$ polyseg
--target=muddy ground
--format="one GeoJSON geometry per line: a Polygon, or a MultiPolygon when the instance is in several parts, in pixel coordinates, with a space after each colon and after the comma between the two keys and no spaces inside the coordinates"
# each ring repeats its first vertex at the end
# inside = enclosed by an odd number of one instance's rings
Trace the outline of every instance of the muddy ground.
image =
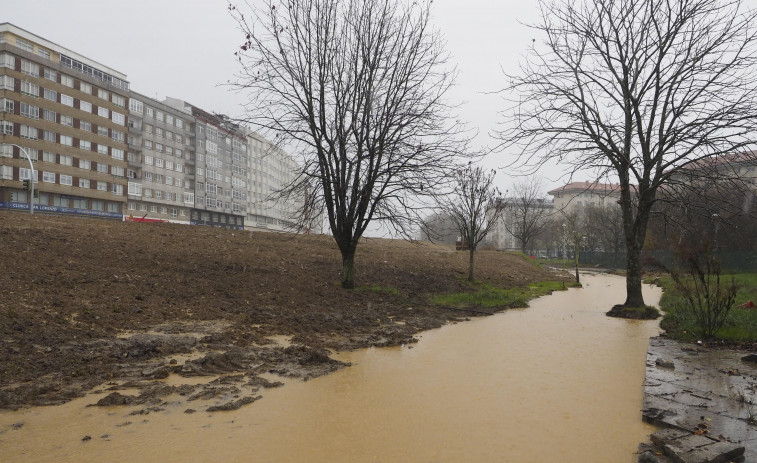
{"type": "MultiPolygon", "coordinates": [[[[145,404],[146,413],[168,394],[178,393],[188,398],[219,397],[221,410],[240,406],[257,399],[258,389],[280,385],[263,377],[270,374],[307,380],[345,366],[327,356],[329,352],[372,346],[391,346],[412,343],[417,332],[479,314],[436,307],[428,301],[431,294],[466,290],[467,254],[443,246],[382,239],[363,239],[356,256],[357,290],[347,291],[339,287],[340,256],[329,236],[301,236],[165,224],[144,224],[0,211],[0,365],[0,409],[16,409],[24,405],[60,404],[101,384],[113,391],[102,404],[145,404]],[[159,381],[173,373],[184,376],[223,375],[217,382],[202,386],[169,386],[159,381]],[[285,335],[292,346],[274,342],[274,335],[285,335]]],[[[504,288],[526,286],[529,282],[560,279],[561,275],[539,267],[517,255],[491,251],[477,252],[477,279],[504,288]]]]}

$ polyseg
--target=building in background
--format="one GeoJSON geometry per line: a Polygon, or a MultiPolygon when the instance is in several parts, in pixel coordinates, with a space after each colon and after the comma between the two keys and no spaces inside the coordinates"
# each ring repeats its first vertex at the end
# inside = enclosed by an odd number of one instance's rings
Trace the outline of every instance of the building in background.
{"type": "Polygon", "coordinates": [[[189,224],[195,196],[194,183],[194,148],[192,144],[193,136],[190,129],[194,122],[193,114],[131,91],[129,105],[128,154],[127,159],[128,199],[125,216],[130,220],[159,220],[189,224]]]}
{"type": "Polygon", "coordinates": [[[261,136],[224,115],[213,114],[175,97],[160,101],[130,90],[126,75],[8,23],[0,23],[0,208],[28,209],[31,193],[25,189],[24,180],[32,178],[28,155],[34,167],[35,211],[76,214],[137,221],[160,221],[241,229],[247,228],[314,233],[323,232],[323,212],[317,209],[313,191],[303,188],[281,196],[299,175],[300,168],[292,157],[261,136]]]}
{"type": "Polygon", "coordinates": [[[126,75],[8,23],[0,23],[0,208],[27,208],[30,193],[23,189],[23,179],[31,179],[32,173],[24,152],[34,161],[35,187],[38,197],[33,200],[36,210],[51,212],[121,218],[126,201],[127,142],[126,138],[129,85],[126,75]]]}
{"type": "Polygon", "coordinates": [[[522,246],[523,239],[527,242],[525,251],[533,255],[544,254],[552,247],[546,238],[550,224],[553,219],[555,207],[551,200],[544,198],[532,198],[528,199],[513,197],[497,199],[504,207],[497,223],[486,238],[485,243],[499,250],[514,251],[523,251],[522,246]]]}
{"type": "Polygon", "coordinates": [[[590,182],[574,182],[552,190],[547,193],[554,197],[554,210],[559,213],[560,212],[568,213],[577,210],[579,211],[587,206],[602,206],[617,205],[617,202],[620,198],[620,184],[590,182]]]}

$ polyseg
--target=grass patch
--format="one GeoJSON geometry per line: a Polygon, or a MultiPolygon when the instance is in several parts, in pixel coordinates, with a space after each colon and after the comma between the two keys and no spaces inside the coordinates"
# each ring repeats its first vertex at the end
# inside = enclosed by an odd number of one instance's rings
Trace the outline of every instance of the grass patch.
{"type": "MultiPolygon", "coordinates": [[[[739,287],[734,305],[727,317],[724,325],[716,335],[716,339],[731,342],[742,342],[757,341],[757,309],[740,306],[750,301],[757,303],[757,273],[741,273],[739,274],[728,274],[720,276],[723,281],[730,281],[731,276],[739,287]]],[[[679,293],[670,277],[661,277],[658,282],[664,291],[660,303],[660,307],[665,313],[660,326],[667,331],[669,336],[682,341],[694,341],[699,339],[696,322],[693,314],[688,310],[683,296],[679,293]]]]}
{"type": "Polygon", "coordinates": [[[534,283],[524,288],[503,289],[480,283],[472,285],[472,291],[459,293],[441,294],[432,297],[432,303],[436,305],[459,308],[469,308],[473,307],[490,309],[499,308],[506,308],[527,307],[530,300],[557,290],[566,290],[568,285],[564,282],[547,281],[534,283]]]}
{"type": "Polygon", "coordinates": [[[386,287],[374,284],[367,286],[360,286],[355,289],[355,291],[362,292],[370,292],[374,293],[392,295],[396,296],[400,295],[400,291],[396,288],[392,287],[386,287]]]}

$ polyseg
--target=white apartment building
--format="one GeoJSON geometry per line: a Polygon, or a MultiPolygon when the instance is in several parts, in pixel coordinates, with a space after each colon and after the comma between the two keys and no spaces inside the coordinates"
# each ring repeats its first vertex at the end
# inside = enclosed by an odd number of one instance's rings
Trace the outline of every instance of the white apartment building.
{"type": "Polygon", "coordinates": [[[598,206],[603,206],[616,205],[620,197],[620,184],[590,182],[574,182],[552,190],[547,193],[554,198],[554,211],[568,213],[591,205],[598,206]]]}

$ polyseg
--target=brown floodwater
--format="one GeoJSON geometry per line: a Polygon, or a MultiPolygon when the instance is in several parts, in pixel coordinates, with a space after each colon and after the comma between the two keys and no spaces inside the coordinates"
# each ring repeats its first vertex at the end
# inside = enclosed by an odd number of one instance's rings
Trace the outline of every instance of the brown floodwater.
{"type": "MultiPolygon", "coordinates": [[[[352,367],[306,382],[289,382],[282,388],[263,391],[263,399],[233,412],[184,414],[186,403],[169,406],[165,411],[128,417],[131,407],[85,407],[100,398],[94,394],[61,406],[33,408],[11,413],[0,413],[0,462],[208,462],[633,462],[633,451],[654,429],[640,421],[647,341],[659,331],[657,322],[610,319],[603,314],[624,297],[624,279],[615,276],[583,275],[584,289],[558,292],[531,302],[531,306],[422,333],[420,342],[410,347],[369,349],[337,355],[340,359],[353,362],[352,367]]],[[[645,284],[646,302],[656,304],[661,293],[658,289],[645,284]]]]}

